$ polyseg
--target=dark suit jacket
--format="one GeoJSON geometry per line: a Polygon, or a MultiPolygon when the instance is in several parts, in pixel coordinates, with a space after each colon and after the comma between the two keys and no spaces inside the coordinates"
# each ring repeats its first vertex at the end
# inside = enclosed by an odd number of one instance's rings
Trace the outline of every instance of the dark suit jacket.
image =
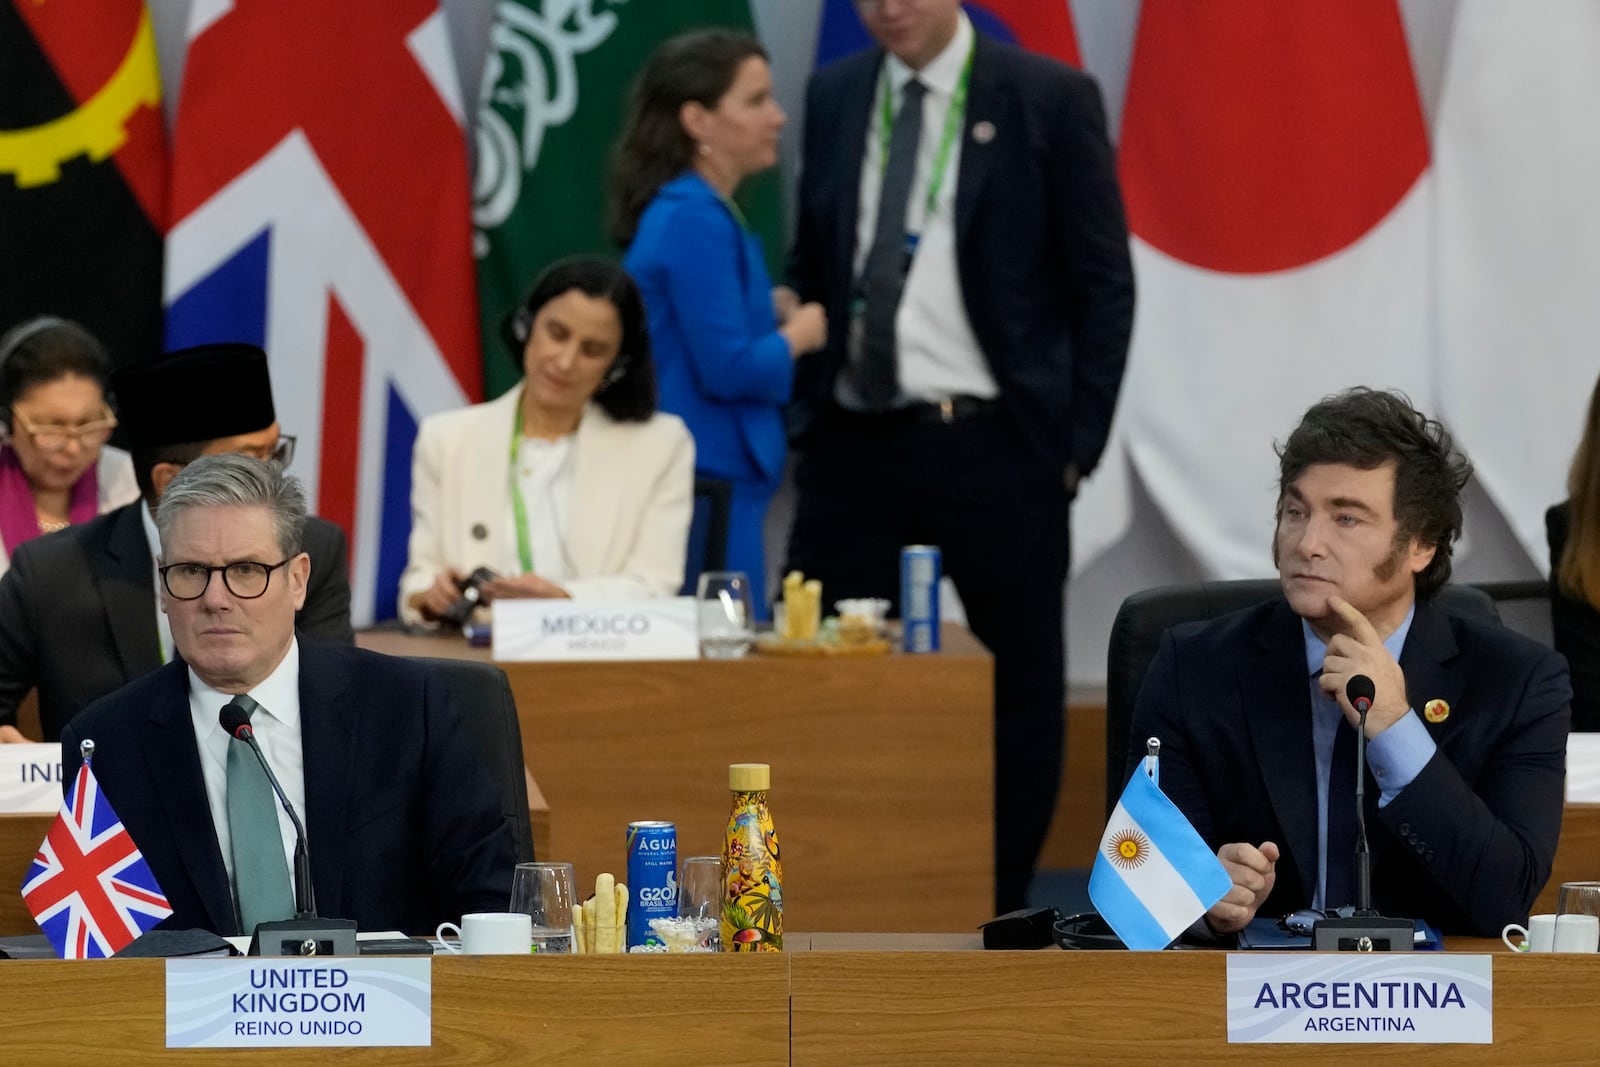
{"type": "MultiPolygon", "coordinates": [[[[15,724],[17,708],[30,689],[37,688],[44,740],[57,740],[65,723],[96,699],[161,666],[152,560],[136,502],[59,532],[20,545],[0,583],[0,723],[15,724]]],[[[353,644],[346,538],[336,524],[310,517],[302,540],[311,560],[311,575],[305,604],[296,621],[298,631],[320,640],[353,644]]]]}
{"type": "MultiPolygon", "coordinates": [[[[1007,410],[1040,455],[1057,470],[1072,462],[1086,475],[1103,452],[1125,361],[1135,301],[1124,212],[1098,88],[1087,74],[977,34],[957,179],[955,209],[960,284],[965,308],[1007,410]],[[972,136],[980,122],[992,138],[972,136]]],[[[870,49],[817,71],[808,88],[796,235],[788,277],[803,299],[821,301],[832,325],[827,349],[797,364],[793,429],[799,434],[832,408],[834,382],[845,361],[863,156],[884,52],[870,49]]]]}
{"type": "MultiPolygon", "coordinates": [[[[1428,700],[1443,699],[1451,710],[1442,723],[1424,723],[1439,748],[1417,777],[1386,808],[1378,809],[1379,789],[1368,771],[1367,823],[1373,858],[1373,902],[1384,915],[1425,919],[1447,932],[1494,936],[1510,921],[1522,922],[1550,874],[1561,821],[1570,689],[1562,657],[1490,620],[1453,615],[1420,601],[1400,659],[1412,708],[1420,715],[1428,700]]],[[[1258,914],[1276,918],[1309,905],[1318,876],[1317,804],[1309,688],[1301,621],[1282,599],[1209,622],[1176,627],[1164,635],[1136,702],[1133,733],[1142,757],[1145,737],[1161,738],[1160,786],[1214,849],[1228,842],[1276,842],[1282,850],[1274,889],[1258,914]]]]}
{"type": "MultiPolygon", "coordinates": [[[[489,774],[438,673],[422,662],[301,639],[300,690],[307,836],[319,914],[356,920],[360,929],[432,932],[439,922],[480,910],[505,910],[516,853],[489,774]]],[[[212,822],[189,708],[187,666],[179,660],[130,684],[76,716],[62,732],[64,774],[69,782],[79,766],[78,741],[95,740],[94,770],[105,795],[132,836],[174,909],[163,929],[203,928],[224,935],[239,933],[232,895],[212,822]]]]}
{"type": "Polygon", "coordinates": [[[1557,584],[1555,572],[1566,544],[1570,527],[1569,502],[1547,509],[1546,523],[1551,565],[1550,592],[1553,638],[1556,649],[1566,657],[1571,671],[1573,689],[1572,728],[1578,731],[1600,731],[1600,611],[1586,601],[1566,594],[1557,584]]]}

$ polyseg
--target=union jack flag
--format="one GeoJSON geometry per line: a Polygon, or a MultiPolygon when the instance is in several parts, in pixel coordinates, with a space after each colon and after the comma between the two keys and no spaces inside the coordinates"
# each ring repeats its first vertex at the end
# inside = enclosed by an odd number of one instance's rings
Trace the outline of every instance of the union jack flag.
{"type": "Polygon", "coordinates": [[[22,898],[61,958],[108,958],[173,912],[141,853],[100,790],[89,763],[85,760],[21,886],[22,898]]]}
{"type": "Polygon", "coordinates": [[[236,0],[191,5],[182,91],[174,130],[165,280],[167,348],[219,341],[254,341],[269,353],[278,423],[297,438],[296,471],[317,514],[343,527],[351,541],[352,618],[358,627],[392,615],[408,548],[412,441],[422,417],[483,399],[463,105],[449,34],[438,0],[330,3],[325,0],[236,0]]]}

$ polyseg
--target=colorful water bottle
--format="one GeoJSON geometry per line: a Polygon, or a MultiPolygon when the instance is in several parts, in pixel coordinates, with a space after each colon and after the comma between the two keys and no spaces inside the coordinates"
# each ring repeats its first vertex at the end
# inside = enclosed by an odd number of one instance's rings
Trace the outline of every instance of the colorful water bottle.
{"type": "Polygon", "coordinates": [[[782,951],[782,879],[779,845],[767,801],[771,772],[768,764],[730,764],[729,785],[732,792],[732,807],[723,850],[723,898],[721,922],[721,944],[724,952],[782,951]]]}

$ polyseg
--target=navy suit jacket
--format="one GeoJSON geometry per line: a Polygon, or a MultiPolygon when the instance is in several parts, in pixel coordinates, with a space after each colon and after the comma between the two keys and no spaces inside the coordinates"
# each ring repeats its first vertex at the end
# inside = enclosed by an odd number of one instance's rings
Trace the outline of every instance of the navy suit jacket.
{"type": "MultiPolygon", "coordinates": [[[[1079,71],[977,33],[955,193],[958,271],[965,309],[1007,409],[1033,448],[1056,470],[1075,463],[1081,475],[1092,470],[1104,449],[1125,362],[1134,309],[1134,288],[1125,217],[1099,91],[1092,79],[1079,71]]],[[[830,324],[828,348],[798,364],[792,430],[802,436],[815,418],[831,409],[835,379],[845,362],[863,159],[884,53],[869,49],[817,71],[808,88],[796,234],[788,278],[803,299],[822,302],[830,324]]]]}
{"type": "MultiPolygon", "coordinates": [[[[1378,808],[1380,790],[1368,769],[1366,818],[1373,859],[1373,904],[1385,916],[1425,919],[1443,931],[1493,937],[1509,922],[1522,922],[1550,874],[1561,821],[1571,687],[1562,657],[1488,619],[1453,615],[1426,601],[1419,603],[1400,658],[1411,707],[1419,716],[1432,699],[1448,703],[1448,717],[1426,726],[1438,749],[1416,778],[1388,806],[1378,808]]],[[[1281,849],[1274,889],[1257,914],[1272,919],[1309,905],[1318,879],[1317,804],[1309,682],[1301,621],[1281,598],[1213,621],[1176,627],[1163,636],[1135,706],[1129,773],[1151,735],[1161,738],[1160,786],[1214,849],[1225,843],[1275,841],[1281,849]]]]}
{"type": "MultiPolygon", "coordinates": [[[[506,910],[516,858],[512,836],[501,815],[490,772],[473,748],[473,737],[436,673],[424,663],[300,638],[300,687],[306,810],[300,813],[306,829],[319,914],[356,920],[360,929],[425,933],[468,912],[506,910]]],[[[189,707],[187,666],[179,660],[131,683],[74,718],[62,732],[64,781],[72,782],[79,764],[79,740],[95,740],[94,770],[101,789],[141,851],[174,910],[161,929],[204,929],[225,935],[242,934],[207,800],[189,707]]]]}
{"type": "MultiPolygon", "coordinates": [[[[0,580],[0,723],[15,725],[17,707],[31,689],[37,689],[43,740],[57,740],[65,723],[92,702],[161,665],[154,568],[139,509],[146,505],[140,500],[65,530],[26,542],[14,554],[11,568],[0,580]]],[[[312,565],[305,605],[295,618],[298,631],[320,640],[353,644],[346,540],[343,530],[324,519],[309,517],[301,539],[312,565]]]]}

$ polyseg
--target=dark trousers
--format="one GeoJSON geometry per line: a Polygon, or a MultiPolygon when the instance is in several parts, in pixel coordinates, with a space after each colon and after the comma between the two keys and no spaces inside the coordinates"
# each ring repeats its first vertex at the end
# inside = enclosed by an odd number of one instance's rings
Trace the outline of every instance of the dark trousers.
{"type": "Polygon", "coordinates": [[[1063,591],[1070,562],[1069,498],[1061,476],[1028,447],[1002,410],[947,423],[895,414],[872,416],[836,412],[814,423],[797,453],[798,502],[787,567],[821,580],[827,604],[841,597],[881,596],[898,604],[900,549],[909,544],[937,545],[964,604],[972,631],[995,656],[995,861],[997,914],[1025,906],[1026,892],[1055,806],[1064,752],[1064,697],[1063,591]]]}

